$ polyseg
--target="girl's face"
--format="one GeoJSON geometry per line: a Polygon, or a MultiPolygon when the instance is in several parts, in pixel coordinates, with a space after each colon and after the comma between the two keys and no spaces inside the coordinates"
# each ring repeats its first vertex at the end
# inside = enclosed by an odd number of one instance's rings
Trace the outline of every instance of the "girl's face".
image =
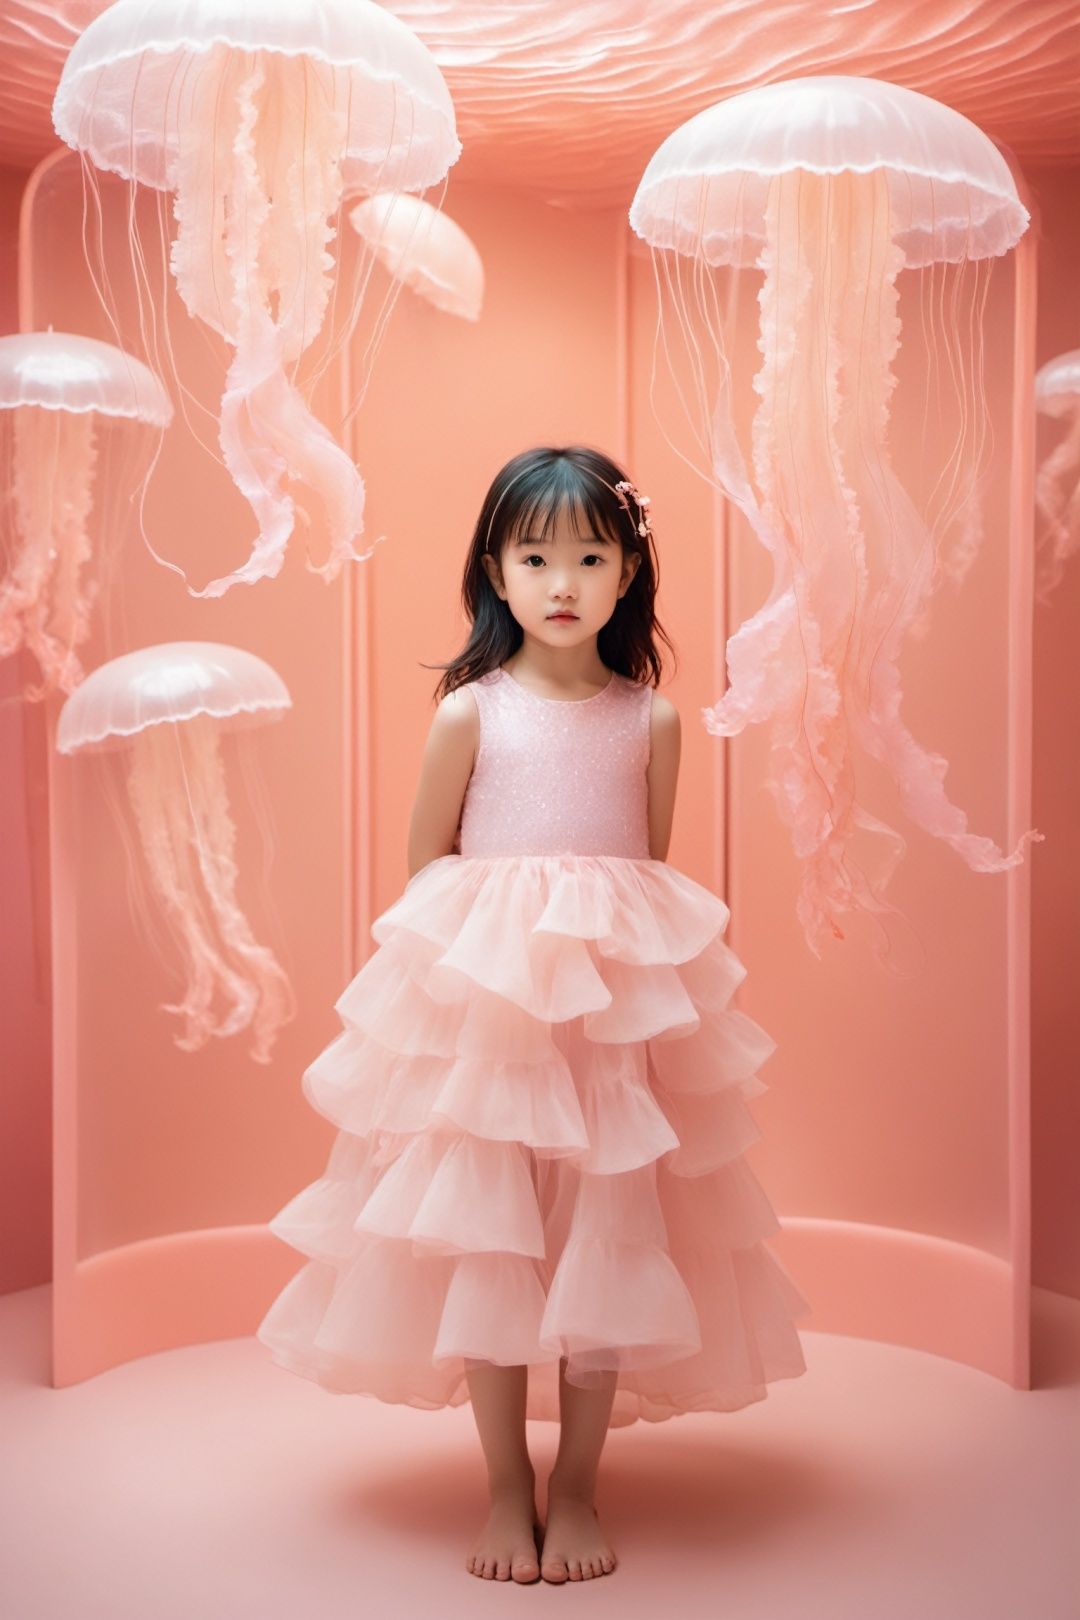
{"type": "Polygon", "coordinates": [[[489,552],[481,558],[491,583],[525,633],[551,646],[575,646],[595,637],[612,616],[617,600],[626,592],[642,559],[637,552],[624,553],[622,547],[607,537],[577,530],[571,509],[560,510],[547,540],[534,533],[511,534],[505,541],[498,564],[489,552]],[[573,614],[573,618],[553,618],[559,612],[573,614]]]}

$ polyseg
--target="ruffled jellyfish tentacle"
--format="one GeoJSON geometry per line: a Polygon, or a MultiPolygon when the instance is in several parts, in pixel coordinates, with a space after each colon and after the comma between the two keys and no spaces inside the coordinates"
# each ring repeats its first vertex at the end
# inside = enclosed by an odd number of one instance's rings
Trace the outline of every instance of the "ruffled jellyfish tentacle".
{"type": "Polygon", "coordinates": [[[766,214],[766,244],[758,261],[765,274],[759,297],[762,365],[753,382],[760,401],[751,430],[757,500],[738,449],[725,380],[713,419],[713,469],[720,483],[742,509],[774,561],[770,600],[728,640],[729,690],[705,718],[708,730],[730,736],[751,722],[772,718],[769,787],[803,865],[797,912],[815,955],[826,930],[843,939],[839,918],[851,909],[897,912],[882,896],[906,846],[901,834],[858,805],[851,747],[856,739],[892,771],[909,815],[928,831],[945,838],[978,870],[998,870],[1021,860],[1024,843],[1006,860],[992,842],[966,833],[966,818],[945,799],[933,758],[921,750],[899,720],[899,647],[929,598],[937,560],[933,540],[891,467],[886,444],[888,403],[896,381],[890,365],[900,344],[896,278],[904,258],[890,239],[887,182],[881,172],[817,177],[797,172],[774,181],[766,214]],[[873,834],[887,844],[872,879],[853,858],[850,841],[856,828],[873,834]]]}
{"type": "Polygon", "coordinates": [[[760,500],[755,495],[738,445],[731,412],[729,379],[723,378],[713,416],[711,449],[714,473],[746,515],[773,562],[774,574],[769,600],[728,639],[727,658],[730,685],[722,700],[704,714],[707,730],[731,736],[750,723],[772,718],[770,787],[798,854],[806,858],[800,906],[811,920],[814,949],[828,912],[841,909],[852,885],[842,872],[845,818],[854,797],[847,763],[839,687],[823,638],[819,584],[822,556],[813,531],[820,521],[833,530],[844,521],[838,490],[823,487],[804,502],[802,458],[810,454],[819,469],[834,462],[821,406],[824,390],[817,341],[802,339],[816,283],[802,241],[799,214],[804,202],[797,175],[776,181],[770,199],[767,238],[758,263],[765,273],[760,293],[762,365],[753,382],[760,401],[752,428],[753,464],[760,500]],[[801,520],[808,517],[808,540],[800,544],[801,520]],[[795,407],[781,419],[780,399],[795,407]]]}
{"type": "Polygon", "coordinates": [[[233,956],[238,959],[257,996],[254,1012],[252,1057],[259,1063],[267,1063],[279,1028],[295,1015],[295,1003],[289,979],[269,948],[257,943],[236,898],[238,868],[234,856],[236,833],[228,807],[224,770],[216,727],[210,717],[202,716],[182,728],[182,740],[186,758],[186,772],[197,830],[196,848],[200,871],[217,933],[233,956]]]}
{"type": "Polygon", "coordinates": [[[269,54],[257,56],[250,71],[227,64],[220,86],[212,75],[204,74],[198,96],[213,133],[216,184],[208,200],[200,194],[204,159],[194,150],[181,157],[177,173],[177,236],[172,257],[178,285],[188,307],[223,331],[235,348],[221,405],[219,435],[224,462],[258,518],[259,532],[248,560],[239,568],[190,594],[217,597],[236,584],[279,574],[297,513],[287,481],[311,487],[323,500],[330,539],[330,559],[317,572],[332,581],[346,560],[364,560],[375,549],[357,553],[352,543],[363,527],[364,485],[350,457],[315,416],[286,372],[322,326],[335,262],[328,249],[342,193],[340,158],[346,139],[345,114],[316,73],[307,69],[303,96],[284,77],[286,66],[269,54]]]}
{"type": "Polygon", "coordinates": [[[249,1026],[257,994],[226,962],[206,926],[191,860],[191,832],[187,785],[172,723],[152,726],[135,735],[127,784],[151,878],[182,951],[186,991],[181,1004],[164,1004],[164,1009],[185,1019],[185,1032],[174,1037],[180,1050],[199,1051],[212,1035],[227,1036],[249,1026]],[[228,1017],[216,1022],[211,1009],[219,986],[232,1003],[228,1017]]]}
{"type": "Polygon", "coordinates": [[[754,470],[769,527],[784,538],[791,574],[802,692],[774,727],[774,756],[770,787],[791,830],[795,852],[806,860],[801,894],[820,924],[851,903],[843,859],[854,793],[842,692],[844,652],[859,586],[858,515],[844,489],[828,409],[829,376],[838,359],[826,312],[824,331],[814,316],[824,292],[812,256],[828,227],[830,181],[796,172],[774,182],[766,216],[765,278],[760,292],[762,365],[753,382],[761,401],[752,428],[754,470]],[[830,540],[845,528],[854,545],[851,561],[840,560],[830,540]]]}
{"type": "Polygon", "coordinates": [[[724,370],[710,422],[710,458],[715,477],[749,521],[756,536],[772,558],[773,576],[767,601],[729,637],[726,650],[728,689],[716,704],[702,711],[707,730],[714,735],[735,736],[749,724],[766,720],[793,701],[795,685],[802,689],[794,651],[795,633],[795,601],[787,552],[758,503],[736,435],[732,411],[730,373],[724,370]]]}
{"type": "Polygon", "coordinates": [[[857,716],[859,742],[892,773],[908,816],[936,838],[944,839],[975,872],[1001,872],[1022,862],[1027,844],[1044,837],[1032,828],[1019,839],[1013,853],[1006,856],[992,839],[968,832],[965,812],[951,802],[942,785],[950,763],[920,746],[900,717],[900,650],[906,634],[924,610],[933,586],[937,560],[933,539],[895,472],[886,447],[887,402],[896,384],[891,364],[899,345],[900,326],[895,281],[903,259],[897,248],[888,250],[876,301],[871,287],[870,309],[878,315],[878,330],[858,329],[860,342],[857,391],[858,408],[850,414],[859,431],[869,436],[853,463],[874,470],[860,485],[887,546],[882,546],[881,578],[866,614],[858,661],[857,716]]]}
{"type": "Polygon", "coordinates": [[[1038,601],[1043,605],[1060,582],[1066,561],[1080,549],[1080,400],[1071,413],[1067,433],[1040,465],[1036,473],[1035,492],[1036,505],[1043,521],[1043,531],[1038,538],[1035,592],[1038,601]]]}
{"type": "MultiPolygon", "coordinates": [[[[857,669],[850,710],[859,741],[894,777],[906,813],[926,831],[950,844],[974,871],[998,872],[1020,864],[1028,842],[1043,840],[1044,834],[1028,830],[1007,856],[991,838],[968,832],[967,814],[949,800],[942,786],[949,762],[920,746],[900,718],[901,680],[898,662],[905,636],[924,610],[933,586],[937,560],[933,538],[892,466],[886,443],[888,401],[897,383],[891,365],[899,346],[900,326],[896,278],[904,257],[891,242],[882,254],[872,235],[868,300],[846,297],[840,307],[847,312],[850,395],[859,405],[845,417],[865,442],[852,447],[849,463],[858,474],[859,499],[872,516],[872,530],[885,538],[873,591],[860,618],[857,669]]],[[[870,214],[887,231],[888,209],[884,200],[870,214]]]]}
{"type": "Polygon", "coordinates": [[[62,432],[62,469],[57,473],[64,492],[60,513],[61,527],[54,577],[51,633],[57,646],[63,649],[64,667],[55,679],[68,692],[84,678],[82,666],[72,650],[88,640],[91,613],[100,588],[100,580],[83,578],[83,566],[91,561],[94,550],[89,531],[89,520],[93,502],[93,479],[97,456],[94,416],[68,414],[62,432]]]}
{"type": "Polygon", "coordinates": [[[223,182],[238,135],[240,112],[234,87],[239,77],[238,66],[223,46],[217,46],[202,67],[192,68],[185,74],[184,91],[191,98],[188,120],[194,138],[178,142],[175,158],[175,187],[171,199],[177,227],[170,251],[170,265],[180,297],[191,314],[231,341],[233,324],[231,273],[225,240],[229,212],[234,204],[235,192],[223,182]]]}
{"type": "Polygon", "coordinates": [[[55,457],[55,442],[59,432],[59,414],[32,409],[15,413],[13,441],[14,476],[13,481],[16,539],[6,577],[0,585],[0,656],[7,656],[17,651],[26,639],[26,617],[30,608],[46,589],[53,546],[53,483],[48,470],[55,457]]]}
{"type": "Polygon", "coordinates": [[[9,574],[0,587],[0,655],[6,655],[25,645],[37,659],[45,680],[24,693],[30,701],[38,701],[56,688],[71,693],[84,676],[75,648],[87,639],[94,586],[80,583],[79,571],[94,551],[87,527],[92,504],[92,479],[96,456],[92,415],[27,407],[13,413],[13,499],[17,546],[9,574]]]}
{"type": "Polygon", "coordinates": [[[365,494],[363,479],[346,453],[311,412],[282,369],[279,332],[262,312],[253,311],[248,321],[244,346],[231,366],[221,408],[221,444],[230,473],[260,519],[260,535],[249,560],[233,573],[208,583],[196,596],[221,596],[235,581],[252,582],[279,573],[284,560],[286,543],[294,527],[295,507],[284,486],[289,476],[317,490],[323,500],[332,550],[323,567],[308,566],[330,583],[346,561],[369,558],[379,541],[364,551],[355,550],[351,540],[362,530],[365,494]]]}

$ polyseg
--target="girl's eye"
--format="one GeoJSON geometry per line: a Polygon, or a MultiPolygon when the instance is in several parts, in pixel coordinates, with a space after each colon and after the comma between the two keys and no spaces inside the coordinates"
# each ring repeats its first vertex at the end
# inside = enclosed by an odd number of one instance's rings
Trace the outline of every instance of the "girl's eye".
{"type": "MultiPolygon", "coordinates": [[[[526,556],[523,560],[527,565],[535,560],[544,561],[543,557],[538,553],[533,553],[526,556]]],[[[581,560],[584,562],[589,561],[602,562],[604,559],[598,554],[588,554],[581,560]]]]}

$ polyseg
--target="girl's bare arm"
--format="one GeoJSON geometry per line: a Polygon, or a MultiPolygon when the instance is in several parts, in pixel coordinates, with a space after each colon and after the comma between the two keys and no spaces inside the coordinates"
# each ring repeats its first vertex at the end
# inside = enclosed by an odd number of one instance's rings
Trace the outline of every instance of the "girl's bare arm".
{"type": "Polygon", "coordinates": [[[472,771],[479,739],[479,720],[475,700],[465,688],[458,688],[440,701],[432,720],[422,759],[420,776],[411,817],[408,839],[408,870],[410,878],[432,860],[451,853],[466,787],[472,771]]]}
{"type": "Polygon", "coordinates": [[[671,836],[681,749],[681,724],[678,709],[654,689],[652,696],[650,733],[651,755],[647,772],[650,859],[666,860],[671,836]]]}

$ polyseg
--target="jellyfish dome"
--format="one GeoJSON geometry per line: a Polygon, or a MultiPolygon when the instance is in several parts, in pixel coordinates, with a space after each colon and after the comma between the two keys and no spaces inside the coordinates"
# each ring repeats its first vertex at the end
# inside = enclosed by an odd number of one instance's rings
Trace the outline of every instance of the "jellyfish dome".
{"type": "Polygon", "coordinates": [[[1065,562],[1080,549],[1080,348],[1055,357],[1036,372],[1034,393],[1037,413],[1060,422],[1066,430],[1052,450],[1038,463],[1035,484],[1036,505],[1041,521],[1037,542],[1036,598],[1044,605],[1061,579],[1065,562]]]}
{"type": "MultiPolygon", "coordinates": [[[[979,540],[978,503],[989,435],[972,430],[986,416],[980,368],[954,353],[966,322],[977,328],[986,285],[976,282],[972,314],[948,323],[931,307],[931,341],[948,349],[949,366],[934,369],[968,394],[952,404],[959,428],[922,507],[895,467],[887,433],[901,333],[896,276],[902,268],[963,271],[1010,250],[1029,223],[1007,163],[971,121],[925,95],[879,80],[837,75],[794,79],[754,89],[708,108],[671,133],[647,164],[630,209],[630,226],[651,247],[660,316],[655,352],[676,383],[672,394],[691,429],[689,463],[744,513],[774,570],[769,597],[727,640],[728,691],[702,718],[711,734],[731,736],[753,723],[770,721],[770,787],[802,865],[797,909],[808,944],[817,956],[825,938],[843,938],[843,913],[892,911],[881,895],[906,842],[861,804],[854,775],[858,749],[886,767],[912,820],[947,843],[976,871],[995,872],[1020,863],[1030,831],[1010,854],[967,830],[966,815],[945,796],[946,760],[922,748],[901,720],[898,657],[905,634],[922,634],[931,590],[945,574],[957,584],[970,566],[979,540]],[[751,365],[744,323],[736,318],[740,285],[748,276],[757,283],[757,360],[751,365]],[[855,833],[885,841],[874,878],[855,860],[855,833]]],[[[933,469],[937,441],[923,459],[933,469]]]]}
{"type": "MultiPolygon", "coordinates": [[[[56,690],[71,692],[84,677],[77,650],[89,635],[93,605],[102,583],[103,558],[94,577],[87,572],[95,550],[91,520],[102,461],[110,484],[125,482],[131,487],[107,489],[107,497],[131,493],[137,481],[138,449],[148,452],[155,436],[170,423],[173,408],[161,381],[141,362],[112,345],[92,338],[53,330],[0,336],[0,480],[10,495],[4,503],[2,523],[3,574],[0,578],[0,656],[12,655],[25,646],[40,666],[43,681],[23,694],[33,702],[56,690]]],[[[116,522],[99,527],[116,530],[116,522]]],[[[103,545],[115,537],[106,532],[103,545]]]]}
{"type": "Polygon", "coordinates": [[[650,244],[701,257],[710,264],[754,265],[767,245],[782,177],[852,177],[851,186],[888,198],[887,232],[908,267],[1001,254],[1016,244],[1029,222],[1007,163],[989,139],[967,118],[925,94],[881,80],[824,74],[769,84],[722,101],[692,117],[662,143],[644,171],[630,210],[631,227],[650,244]],[[854,177],[877,177],[867,186],[854,177]]]}
{"type": "Polygon", "coordinates": [[[150,646],[118,657],[92,671],[62,706],[55,744],[61,755],[130,753],[125,784],[151,886],[183,960],[186,987],[182,1002],[163,1009],[184,1018],[185,1031],[174,1038],[184,1052],[201,1050],[211,1036],[227,1037],[250,1027],[254,1060],[267,1063],[279,1028],[294,1016],[295,1004],[288,978],[269,948],[257,942],[237,900],[236,836],[228,801],[219,734],[278,720],[292,705],[289,693],[278,673],[253,653],[222,643],[187,641],[150,646]],[[216,1015],[213,1004],[220,995],[225,1010],[216,1015]]]}
{"type": "Polygon", "coordinates": [[[479,320],[484,292],[484,268],[478,249],[460,225],[424,200],[405,193],[382,192],[361,202],[349,214],[350,222],[388,272],[439,310],[473,321],[479,320]]]}
{"type": "MultiPolygon", "coordinates": [[[[331,581],[346,561],[367,558],[352,545],[363,529],[364,483],[348,455],[311,411],[297,379],[296,366],[321,331],[334,287],[334,244],[344,192],[426,188],[442,180],[460,152],[450,94],[431,53],[403,22],[371,0],[114,0],[80,35],[65,63],[52,107],[56,132],[94,167],[175,196],[170,268],[187,310],[223,336],[233,351],[217,421],[223,461],[256,515],[260,530],[247,563],[190,594],[218,597],[239,580],[248,583],[279,573],[295,518],[293,486],[310,488],[323,502],[331,548],[327,563],[314,571],[331,581]]],[[[344,301],[358,306],[362,287],[344,301]]]]}

